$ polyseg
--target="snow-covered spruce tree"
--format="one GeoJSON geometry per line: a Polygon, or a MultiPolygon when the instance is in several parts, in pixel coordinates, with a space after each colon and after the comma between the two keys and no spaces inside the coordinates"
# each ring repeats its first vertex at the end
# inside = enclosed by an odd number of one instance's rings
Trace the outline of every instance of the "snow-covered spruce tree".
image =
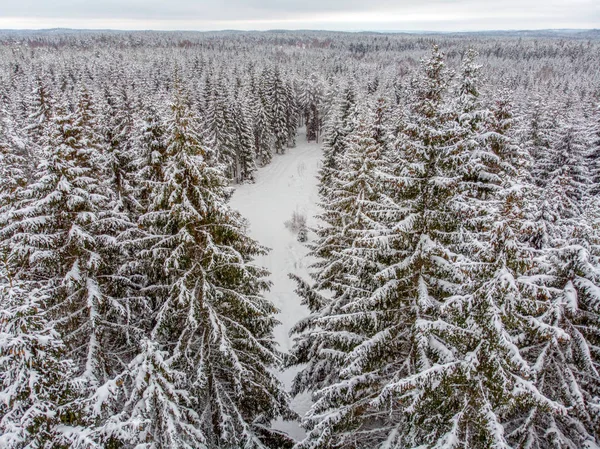
{"type": "Polygon", "coordinates": [[[297,334],[291,363],[304,366],[294,380],[293,393],[319,390],[337,382],[347,354],[365,339],[369,332],[360,319],[352,320],[352,316],[346,316],[346,308],[360,298],[368,297],[376,287],[377,282],[374,278],[385,256],[372,235],[384,233],[382,218],[391,216],[396,209],[392,200],[386,196],[384,188],[388,180],[385,144],[377,141],[375,123],[378,117],[372,112],[358,123],[357,129],[347,136],[348,150],[340,155],[340,168],[332,174],[330,184],[321,196],[321,205],[324,211],[319,218],[326,224],[317,230],[318,239],[311,247],[311,254],[319,260],[313,265],[312,285],[296,276],[290,276],[298,282],[298,292],[311,312],[310,316],[298,323],[291,331],[297,334]]]}
{"type": "Polygon", "coordinates": [[[479,395],[456,386],[464,384],[472,367],[468,356],[469,331],[461,320],[470,315],[469,307],[456,307],[468,295],[469,278],[463,267],[470,264],[470,257],[460,253],[465,216],[463,203],[469,185],[462,174],[473,150],[469,142],[480,119],[472,112],[477,111],[471,60],[467,59],[460,84],[457,98],[459,117],[448,105],[449,76],[441,53],[435,48],[431,59],[422,62],[420,77],[412,84],[413,100],[397,139],[397,172],[396,203],[407,211],[400,221],[389,225],[395,232],[388,240],[399,256],[379,274],[386,283],[372,295],[371,301],[382,313],[389,310],[390,320],[382,325],[375,338],[364,344],[364,349],[357,360],[376,357],[377,351],[384,351],[386,364],[378,369],[384,374],[374,400],[369,402],[372,412],[380,414],[382,420],[377,443],[394,447],[452,447],[454,443],[472,447],[489,447],[491,429],[482,424],[489,410],[480,410],[473,415],[479,395]],[[457,317],[456,309],[465,314],[457,317]],[[397,360],[392,359],[393,350],[397,360]]]}
{"type": "Polygon", "coordinates": [[[276,310],[261,294],[268,288],[264,270],[252,264],[251,259],[265,250],[245,235],[245,224],[237,213],[227,206],[229,193],[221,165],[216,165],[214,152],[204,145],[199,133],[197,120],[186,103],[181,90],[177,87],[166,129],[163,179],[155,184],[148,212],[140,218],[140,224],[146,235],[139,243],[139,271],[147,274],[145,292],[153,309],[149,338],[141,344],[140,355],[130,364],[129,381],[135,384],[123,413],[116,416],[113,427],[119,438],[129,438],[130,444],[146,444],[150,447],[165,448],[175,446],[199,448],[251,448],[284,447],[290,441],[269,429],[270,422],[277,417],[291,418],[295,416],[288,406],[289,397],[270,369],[280,365],[282,356],[276,349],[272,335],[276,310]],[[161,385],[169,407],[156,403],[161,385]],[[144,379],[144,383],[136,384],[134,379],[144,379]]]}
{"type": "Polygon", "coordinates": [[[560,404],[567,411],[560,415],[549,413],[547,409],[535,407],[526,410],[512,422],[511,434],[517,443],[533,448],[556,447],[598,447],[600,440],[599,429],[598,394],[600,387],[598,341],[600,325],[599,291],[600,279],[597,231],[593,228],[597,217],[596,202],[593,197],[586,196],[581,164],[581,146],[576,145],[577,139],[568,128],[559,133],[556,161],[555,178],[550,180],[548,187],[535,198],[539,209],[534,227],[535,264],[528,280],[534,284],[543,303],[541,320],[555,332],[529,342],[523,352],[535,368],[536,383],[541,393],[560,404]]]}
{"type": "Polygon", "coordinates": [[[10,238],[15,231],[12,226],[14,222],[13,213],[22,191],[28,183],[29,162],[17,150],[12,136],[8,117],[5,111],[0,110],[0,286],[8,284],[10,279],[19,271],[19,265],[13,256],[11,249],[10,238]]]}
{"type": "Polygon", "coordinates": [[[136,197],[140,205],[142,213],[147,212],[152,200],[152,193],[157,186],[164,180],[164,170],[163,166],[166,150],[165,135],[166,131],[159,114],[155,107],[151,106],[145,106],[143,112],[140,113],[141,119],[134,125],[135,133],[132,145],[132,152],[137,156],[132,163],[137,170],[137,175],[135,179],[136,197]]]}
{"type": "Polygon", "coordinates": [[[25,128],[29,136],[35,144],[41,144],[40,140],[44,132],[44,128],[49,121],[54,107],[54,101],[50,90],[45,79],[38,75],[35,82],[35,86],[30,96],[29,106],[31,111],[28,117],[29,124],[25,128]]]}
{"type": "Polygon", "coordinates": [[[270,110],[268,106],[266,96],[262,89],[258,88],[254,92],[250,105],[253,115],[253,125],[254,147],[255,154],[258,161],[262,166],[266,165],[272,161],[272,148],[273,134],[271,128],[271,124],[272,120],[270,114],[270,110]]]}
{"type": "Polygon", "coordinates": [[[507,139],[500,134],[487,134],[484,125],[491,112],[482,104],[480,96],[481,83],[479,74],[481,66],[476,63],[477,52],[469,48],[463,58],[460,71],[456,84],[451,107],[455,122],[453,148],[453,154],[464,159],[457,162],[462,173],[463,189],[462,194],[468,199],[465,204],[470,210],[463,211],[469,219],[481,212],[485,213],[488,206],[484,203],[493,196],[493,191],[500,185],[500,179],[497,173],[500,169],[500,155],[494,154],[489,144],[499,143],[498,139],[507,139]]]}
{"type": "Polygon", "coordinates": [[[503,448],[529,447],[522,438],[523,433],[519,426],[532,410],[542,411],[552,417],[566,414],[567,409],[547,395],[536,382],[535,368],[524,352],[523,347],[536,340],[563,336],[562,330],[546,325],[538,316],[545,302],[536,295],[539,291],[527,276],[534,265],[532,253],[522,236],[528,232],[527,203],[532,200],[527,184],[509,183],[497,194],[498,204],[490,218],[493,222],[488,231],[487,251],[479,257],[480,265],[472,282],[471,293],[464,298],[458,298],[447,306],[458,323],[463,322],[467,332],[461,338],[462,359],[461,376],[454,381],[456,388],[447,394],[456,401],[451,429],[440,442],[443,447],[455,447],[459,444],[474,448],[495,447],[503,448]]]}
{"type": "Polygon", "coordinates": [[[107,93],[106,104],[100,121],[101,141],[104,177],[109,189],[115,195],[111,200],[112,204],[111,208],[117,212],[123,213],[135,220],[136,216],[140,211],[140,205],[135,195],[133,140],[132,136],[134,123],[131,101],[124,85],[119,85],[115,94],[107,93]]]}
{"type": "Polygon", "coordinates": [[[232,124],[234,132],[234,137],[236,154],[238,178],[237,180],[241,182],[254,179],[254,173],[256,170],[254,146],[254,137],[249,122],[249,113],[245,101],[241,98],[236,100],[232,110],[232,124]]]}
{"type": "Polygon", "coordinates": [[[237,158],[234,132],[229,104],[228,92],[225,86],[222,77],[218,82],[212,81],[210,85],[211,89],[207,102],[207,107],[204,116],[206,129],[205,136],[206,141],[215,151],[218,162],[224,164],[226,168],[228,176],[232,179],[236,176],[237,162],[237,158]]]}
{"type": "Polygon", "coordinates": [[[24,283],[10,279],[8,283],[0,283],[0,446],[7,449],[78,448],[84,449],[96,447],[91,435],[91,420],[79,393],[80,386],[75,380],[76,368],[66,355],[67,351],[48,317],[45,300],[38,291],[29,289],[24,283]]]}
{"type": "Polygon", "coordinates": [[[589,147],[588,135],[582,127],[580,122],[573,116],[568,113],[559,120],[557,128],[551,136],[550,148],[544,157],[536,161],[543,178],[546,179],[545,193],[551,195],[551,201],[560,209],[559,213],[564,218],[578,214],[588,192],[589,175],[585,161],[585,157],[589,147]]]}
{"type": "Polygon", "coordinates": [[[598,294],[600,283],[600,275],[597,247],[590,239],[591,228],[582,220],[572,229],[573,235],[558,247],[546,249],[538,259],[537,276],[531,278],[538,284],[537,292],[544,300],[542,320],[553,331],[544,338],[529,342],[524,352],[531,361],[535,374],[536,384],[541,393],[562,406],[563,413],[552,413],[548,408],[536,406],[527,408],[510,424],[510,436],[517,446],[538,449],[549,447],[574,448],[595,448],[600,446],[599,422],[600,360],[598,353],[598,337],[600,326],[600,298],[598,294]]]}
{"type": "MultiPolygon", "coordinates": [[[[18,149],[14,139],[16,136],[11,135],[12,129],[12,125],[6,112],[0,109],[0,215],[8,212],[7,208],[11,206],[18,197],[18,191],[26,185],[28,180],[29,162],[18,149]]],[[[5,216],[0,221],[2,223],[9,217],[5,216]]]]}
{"type": "Polygon", "coordinates": [[[509,135],[510,117],[504,101],[500,101],[491,115],[478,105],[477,72],[472,53],[467,53],[461,72],[458,91],[451,116],[458,117],[458,123],[449,120],[444,153],[437,161],[437,172],[433,184],[439,193],[449,186],[445,203],[451,207],[428,208],[427,233],[431,237],[429,246],[445,247],[445,255],[437,256],[433,273],[422,270],[429,264],[421,263],[417,308],[427,299],[425,311],[415,319],[413,339],[418,344],[414,354],[424,357],[414,365],[415,373],[397,378],[384,387],[374,405],[395,409],[405,420],[386,441],[389,447],[482,448],[510,448],[510,439],[504,432],[504,424],[509,414],[536,407],[554,415],[567,411],[561,405],[540,393],[533,382],[534,372],[521,353],[519,345],[526,336],[548,335],[559,330],[549,330],[537,316],[540,306],[528,285],[522,285],[520,277],[532,267],[532,257],[523,239],[528,218],[524,213],[528,188],[518,173],[528,160],[509,135]],[[451,283],[461,278],[461,286],[451,283]]]}
{"type": "MultiPolygon", "coordinates": [[[[461,209],[464,216],[474,218],[466,227],[467,244],[461,243],[460,247],[468,249],[473,262],[463,267],[469,274],[469,282],[466,294],[452,298],[444,305],[444,312],[452,323],[460,327],[463,333],[459,343],[461,364],[454,388],[447,394],[449,402],[455,401],[451,430],[435,442],[444,447],[513,447],[518,432],[511,421],[514,416],[522,417],[532,409],[543,410],[551,417],[566,413],[566,408],[542,393],[535,383],[535,370],[523,354],[523,347],[539,338],[549,338],[564,334],[561,330],[545,324],[539,317],[544,304],[537,295],[538,289],[528,276],[535,265],[532,252],[528,245],[528,236],[532,228],[531,204],[534,199],[534,187],[529,185],[525,169],[529,161],[528,154],[517,145],[512,130],[513,120],[506,92],[501,91],[491,111],[483,113],[484,122],[473,128],[474,134],[466,137],[474,140],[461,171],[467,182],[463,189],[470,206],[461,209]]],[[[463,65],[463,79],[466,72],[463,65]]]]}
{"type": "Polygon", "coordinates": [[[353,84],[348,84],[342,91],[340,95],[335,101],[332,111],[325,125],[323,141],[323,164],[319,174],[319,181],[321,189],[327,186],[332,172],[338,168],[336,158],[345,151],[346,145],[345,137],[355,128],[358,114],[356,103],[356,97],[353,84]]]}
{"type": "MultiPolygon", "coordinates": [[[[428,418],[443,417],[442,403],[433,401],[447,385],[442,378],[451,372],[451,366],[447,366],[454,342],[442,341],[435,331],[454,327],[441,320],[440,306],[452,295],[458,294],[464,277],[455,263],[457,256],[450,247],[457,221],[451,206],[457,182],[450,177],[447,152],[449,136],[445,125],[449,119],[444,112],[444,94],[448,85],[448,75],[441,53],[436,49],[430,59],[423,61],[419,77],[415,82],[411,121],[403,135],[398,136],[395,151],[401,152],[402,167],[391,191],[398,212],[392,216],[378,239],[373,236],[389,259],[378,267],[372,290],[345,305],[338,318],[340,322],[345,319],[349,326],[360,323],[361,333],[354,345],[343,355],[338,380],[315,391],[316,402],[304,421],[310,431],[301,448],[334,447],[339,448],[378,447],[387,441],[391,447],[409,447],[418,446],[437,439],[433,433],[439,431],[442,435],[447,429],[440,423],[428,422],[428,418]]],[[[342,337],[344,331],[338,330],[331,338],[342,337]]]]}
{"type": "MultiPolygon", "coordinates": [[[[393,232],[381,235],[379,242],[385,242],[389,261],[374,278],[383,284],[371,294],[344,305],[335,320],[354,323],[361,321],[362,341],[346,354],[340,354],[339,380],[331,385],[317,387],[316,402],[306,420],[311,430],[302,447],[509,447],[502,430],[503,412],[524,403],[561,411],[565,409],[540,395],[530,381],[531,370],[520,354],[511,332],[523,332],[535,303],[522,297],[514,279],[520,273],[523,254],[514,250],[516,239],[510,227],[502,225],[486,241],[481,222],[467,223],[472,235],[484,239],[477,255],[463,254],[461,220],[466,209],[461,203],[474,194],[471,183],[465,181],[463,164],[479,164],[471,171],[483,174],[488,168],[482,163],[493,159],[502,169],[492,181],[511,175],[513,171],[497,161],[514,151],[499,133],[492,137],[487,130],[481,142],[496,142],[488,158],[480,158],[477,150],[463,141],[476,138],[479,125],[466,127],[475,133],[463,133],[456,125],[454,112],[446,112],[444,95],[448,82],[442,56],[436,49],[431,59],[423,63],[421,76],[414,86],[415,99],[397,144],[399,167],[394,189],[396,205],[401,212],[387,223],[393,232]],[[522,313],[521,320],[510,313],[522,313]]],[[[490,199],[489,207],[499,210],[490,199]]]]}
{"type": "Polygon", "coordinates": [[[588,164],[590,176],[590,193],[593,195],[600,195],[600,101],[596,107],[593,115],[591,128],[589,134],[590,148],[588,154],[588,164]]]}
{"type": "Polygon", "coordinates": [[[115,289],[115,263],[120,253],[114,237],[122,228],[123,219],[109,209],[109,197],[99,181],[101,170],[97,148],[93,144],[92,113],[89,109],[89,98],[84,96],[74,113],[65,113],[63,108],[58,109],[47,128],[49,133],[45,138],[44,155],[36,181],[27,186],[22,195],[23,199],[14,212],[14,218],[9,228],[11,255],[25,269],[19,273],[19,280],[37,285],[44,296],[48,319],[60,334],[75,365],[85,395],[92,396],[97,388],[128,362],[124,334],[130,305],[126,299],[110,295],[115,289]]]}
{"type": "Polygon", "coordinates": [[[532,176],[539,188],[535,196],[535,226],[531,233],[530,240],[533,246],[539,251],[550,248],[562,246],[566,237],[564,231],[568,234],[570,229],[569,222],[574,223],[583,212],[583,204],[589,200],[590,188],[590,176],[585,159],[586,135],[582,133],[572,115],[568,114],[560,119],[554,132],[549,136],[550,146],[544,153],[544,157],[533,161],[532,176]]]}
{"type": "Polygon", "coordinates": [[[296,89],[292,80],[288,79],[285,85],[285,94],[286,116],[287,146],[290,147],[295,147],[296,143],[296,137],[298,126],[299,112],[298,99],[297,101],[296,89]]]}
{"type": "Polygon", "coordinates": [[[290,139],[288,125],[288,121],[290,113],[289,108],[289,94],[284,81],[281,75],[280,67],[276,66],[275,68],[265,73],[265,86],[268,97],[269,113],[271,120],[271,127],[274,138],[274,149],[277,154],[283,154],[290,139]]]}
{"type": "MultiPolygon", "coordinates": [[[[530,163],[529,154],[518,144],[515,134],[510,95],[505,89],[493,94],[491,109],[481,99],[480,67],[476,62],[477,52],[469,48],[464,56],[459,75],[455,81],[454,94],[450,106],[450,113],[453,119],[449,124],[452,128],[453,137],[449,149],[449,158],[457,169],[456,173],[461,179],[455,204],[461,220],[458,227],[460,236],[456,251],[467,255],[475,261],[473,276],[481,278],[480,273],[476,272],[480,264],[479,256],[487,258],[485,243],[491,236],[490,232],[494,222],[499,219],[495,215],[501,206],[500,192],[509,188],[516,182],[527,184],[524,170],[530,163]]],[[[533,190],[524,188],[529,196],[533,190]]]]}
{"type": "Polygon", "coordinates": [[[551,149],[553,138],[556,134],[558,126],[558,116],[556,102],[549,99],[543,99],[538,97],[530,111],[529,117],[524,130],[522,139],[525,147],[531,156],[534,162],[531,168],[531,174],[535,184],[541,187],[545,187],[549,179],[549,174],[552,169],[547,165],[551,163],[551,149]]]}
{"type": "Polygon", "coordinates": [[[321,113],[323,98],[323,83],[314,72],[304,82],[301,87],[301,91],[299,95],[299,102],[302,109],[302,113],[304,117],[304,122],[306,126],[306,137],[308,141],[315,141],[319,142],[319,137],[321,133],[322,120],[321,113]]]}

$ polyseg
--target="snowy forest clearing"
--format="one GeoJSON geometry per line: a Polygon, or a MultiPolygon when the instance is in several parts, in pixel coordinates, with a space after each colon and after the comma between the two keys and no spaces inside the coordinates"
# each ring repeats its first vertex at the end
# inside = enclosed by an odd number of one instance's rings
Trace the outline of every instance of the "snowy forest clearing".
{"type": "MultiPolygon", "coordinates": [[[[307,247],[297,239],[297,234],[286,228],[284,223],[291,218],[294,211],[306,215],[308,228],[314,227],[318,201],[317,174],[322,154],[319,146],[313,142],[306,142],[304,130],[300,130],[295,148],[288,149],[284,155],[275,155],[270,164],[258,170],[256,177],[256,183],[237,186],[230,203],[231,207],[238,210],[249,222],[249,235],[270,250],[268,254],[258,257],[256,263],[272,272],[268,279],[273,283],[270,291],[265,295],[280,311],[277,317],[282,324],[275,328],[274,335],[281,351],[287,352],[293,347],[293,341],[288,332],[298,320],[308,315],[308,310],[300,304],[300,298],[293,292],[297,284],[287,276],[290,272],[307,278],[309,261],[306,256],[308,251],[307,247]]],[[[300,439],[304,434],[298,423],[278,421],[273,427],[287,432],[296,439],[300,439]]],[[[296,396],[292,404],[293,409],[302,416],[310,406],[308,394],[296,396]]],[[[288,389],[291,385],[293,377],[298,370],[294,368],[280,374],[280,378],[288,389]]]]}

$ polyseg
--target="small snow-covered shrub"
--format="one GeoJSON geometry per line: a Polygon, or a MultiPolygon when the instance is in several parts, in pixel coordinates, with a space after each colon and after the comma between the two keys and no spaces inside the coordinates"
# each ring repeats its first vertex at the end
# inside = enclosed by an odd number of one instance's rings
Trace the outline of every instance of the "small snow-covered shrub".
{"type": "Polygon", "coordinates": [[[294,211],[290,220],[288,220],[284,223],[287,228],[294,233],[298,233],[301,229],[306,228],[306,215],[297,211],[294,211]]]}
{"type": "Polygon", "coordinates": [[[308,239],[308,230],[306,226],[302,226],[298,232],[297,240],[302,243],[306,242],[308,239]]]}

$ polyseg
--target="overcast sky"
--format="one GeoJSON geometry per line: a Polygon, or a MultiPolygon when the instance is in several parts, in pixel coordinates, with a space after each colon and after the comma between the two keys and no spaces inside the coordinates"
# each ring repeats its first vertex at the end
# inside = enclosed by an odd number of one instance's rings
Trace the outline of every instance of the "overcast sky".
{"type": "Polygon", "coordinates": [[[410,30],[455,31],[533,29],[562,28],[600,28],[600,0],[344,0],[0,0],[0,29],[31,29],[63,27],[72,28],[87,28],[185,30],[216,30],[229,29],[252,30],[281,29],[304,29],[398,31],[410,30]]]}

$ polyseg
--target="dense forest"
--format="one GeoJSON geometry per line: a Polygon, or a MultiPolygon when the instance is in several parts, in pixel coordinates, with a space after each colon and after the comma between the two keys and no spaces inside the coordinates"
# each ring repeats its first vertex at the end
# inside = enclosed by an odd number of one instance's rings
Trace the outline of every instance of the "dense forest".
{"type": "Polygon", "coordinates": [[[389,34],[313,32],[93,32],[56,30],[41,32],[0,32],[0,447],[14,449],[102,448],[311,449],[596,449],[600,447],[600,35],[594,33],[389,34]],[[290,354],[280,350],[273,334],[279,310],[264,296],[270,287],[269,272],[254,261],[269,250],[248,235],[248,222],[227,203],[237,185],[254,182],[258,170],[295,147],[300,135],[322,145],[319,227],[300,230],[314,261],[310,279],[290,273],[309,312],[291,331],[296,343],[290,354]],[[307,436],[300,442],[272,426],[277,418],[300,422],[307,436]],[[291,408],[291,397],[309,391],[314,404],[304,417],[291,408]],[[297,369],[291,391],[286,391],[277,371],[297,369]]]}

